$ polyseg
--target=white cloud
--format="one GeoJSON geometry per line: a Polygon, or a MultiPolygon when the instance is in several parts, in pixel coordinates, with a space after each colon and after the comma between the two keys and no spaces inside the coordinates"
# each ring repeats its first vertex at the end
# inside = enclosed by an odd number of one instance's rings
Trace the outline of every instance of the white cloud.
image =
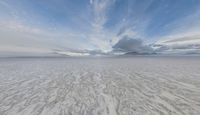
{"type": "Polygon", "coordinates": [[[93,0],[90,0],[90,4],[93,4],[93,0]]]}
{"type": "Polygon", "coordinates": [[[200,32],[200,21],[199,23],[200,18],[200,8],[198,8],[199,10],[197,10],[181,19],[177,20],[174,20],[176,21],[169,23],[171,24],[166,25],[166,27],[173,27],[169,29],[173,30],[172,31],[166,35],[161,37],[159,41],[163,41],[176,39],[187,38],[189,41],[190,37],[192,40],[194,36],[198,36],[200,35],[199,30],[200,32]]]}
{"type": "Polygon", "coordinates": [[[21,23],[14,21],[4,21],[6,22],[1,22],[0,24],[1,28],[0,29],[6,29],[15,31],[19,32],[23,32],[22,33],[24,32],[27,33],[40,34],[45,32],[41,30],[41,29],[28,26],[25,25],[21,23]]]}
{"type": "Polygon", "coordinates": [[[157,47],[156,50],[157,52],[171,54],[193,54],[198,53],[199,55],[200,51],[200,34],[189,33],[191,34],[185,33],[187,34],[181,34],[172,36],[172,35],[167,37],[162,40],[156,42],[155,45],[157,47]]]}
{"type": "Polygon", "coordinates": [[[159,46],[158,47],[157,51],[159,51],[162,53],[166,53],[171,54],[169,53],[184,54],[195,53],[200,53],[200,32],[199,34],[200,28],[200,21],[199,23],[200,15],[200,11],[198,10],[195,12],[194,12],[191,14],[180,20],[177,20],[172,23],[170,23],[169,27],[173,27],[172,32],[171,32],[168,34],[159,38],[159,39],[155,44],[155,46],[159,46]]]}
{"type": "Polygon", "coordinates": [[[91,3],[93,10],[94,16],[94,20],[92,24],[93,26],[96,30],[97,31],[101,31],[102,28],[103,30],[103,25],[106,23],[107,19],[107,12],[109,8],[114,2],[114,0],[93,0],[92,5],[91,3]]]}
{"type": "Polygon", "coordinates": [[[92,22],[91,21],[92,28],[91,32],[89,34],[89,42],[94,45],[95,48],[98,49],[102,50],[106,52],[112,50],[112,46],[110,44],[110,40],[115,36],[104,29],[104,25],[107,21],[107,15],[109,8],[115,1],[113,0],[92,0],[90,1],[93,15],[94,16],[92,22]]]}
{"type": "Polygon", "coordinates": [[[7,55],[11,54],[15,52],[22,55],[26,54],[28,51],[31,55],[31,53],[35,55],[37,53],[39,54],[43,52],[44,54],[51,53],[54,51],[51,49],[57,49],[55,48],[64,49],[70,47],[79,49],[83,48],[87,48],[86,44],[81,45],[80,37],[85,37],[81,34],[75,33],[73,33],[67,30],[60,31],[52,30],[54,31],[47,30],[43,30],[43,29],[31,26],[15,21],[3,21],[5,22],[0,22],[0,55],[2,54],[7,55]],[[8,53],[3,53],[6,52],[8,53]]]}

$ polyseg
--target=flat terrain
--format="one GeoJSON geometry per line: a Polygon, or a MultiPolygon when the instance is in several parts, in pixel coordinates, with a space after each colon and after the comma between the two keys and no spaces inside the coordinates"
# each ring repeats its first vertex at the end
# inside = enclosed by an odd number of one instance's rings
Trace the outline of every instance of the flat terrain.
{"type": "Polygon", "coordinates": [[[0,59],[0,115],[200,115],[200,57],[135,57],[131,58],[4,58],[0,59]]]}

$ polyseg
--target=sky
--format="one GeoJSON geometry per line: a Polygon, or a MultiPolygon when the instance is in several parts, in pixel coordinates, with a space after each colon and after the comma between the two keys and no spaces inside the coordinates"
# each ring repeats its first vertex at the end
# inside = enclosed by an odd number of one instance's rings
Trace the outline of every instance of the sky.
{"type": "Polygon", "coordinates": [[[102,54],[122,52],[128,52],[132,51],[137,52],[178,52],[187,51],[195,53],[196,52],[200,52],[200,6],[200,0],[17,0],[0,0],[0,55],[28,55],[33,54],[38,55],[55,53],[55,52],[68,55],[79,55],[102,54]]]}

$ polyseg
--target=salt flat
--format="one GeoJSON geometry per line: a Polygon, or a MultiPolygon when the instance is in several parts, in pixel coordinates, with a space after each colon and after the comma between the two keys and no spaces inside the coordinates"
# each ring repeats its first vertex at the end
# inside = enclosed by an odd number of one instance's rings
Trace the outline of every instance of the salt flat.
{"type": "Polygon", "coordinates": [[[132,58],[6,58],[0,59],[0,115],[200,115],[200,57],[134,57],[132,58]]]}

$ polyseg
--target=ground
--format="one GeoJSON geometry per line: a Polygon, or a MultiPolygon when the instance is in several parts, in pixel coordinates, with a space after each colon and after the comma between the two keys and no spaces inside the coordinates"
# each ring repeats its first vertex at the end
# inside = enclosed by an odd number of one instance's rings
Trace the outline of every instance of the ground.
{"type": "Polygon", "coordinates": [[[4,58],[0,59],[0,115],[200,115],[200,58],[196,57],[147,57],[137,56],[139,57],[126,58],[122,57],[114,58],[47,58],[4,58]]]}

